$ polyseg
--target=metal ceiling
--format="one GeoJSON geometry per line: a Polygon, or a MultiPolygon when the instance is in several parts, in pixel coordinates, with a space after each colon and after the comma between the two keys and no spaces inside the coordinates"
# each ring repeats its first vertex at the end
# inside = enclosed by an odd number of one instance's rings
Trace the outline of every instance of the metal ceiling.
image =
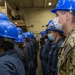
{"type": "Polygon", "coordinates": [[[58,0],[6,0],[9,4],[9,6],[10,4],[12,8],[18,10],[19,12],[19,14],[24,22],[25,19],[24,17],[25,15],[25,8],[48,8],[55,7],[56,4],[58,0]],[[52,4],[50,7],[48,4],[50,1],[52,4]]]}
{"type": "Polygon", "coordinates": [[[56,5],[57,1],[58,0],[7,0],[8,3],[14,8],[18,7],[19,8],[40,8],[53,7],[56,5]],[[50,6],[48,6],[49,1],[50,2],[52,2],[52,5],[50,6]]]}

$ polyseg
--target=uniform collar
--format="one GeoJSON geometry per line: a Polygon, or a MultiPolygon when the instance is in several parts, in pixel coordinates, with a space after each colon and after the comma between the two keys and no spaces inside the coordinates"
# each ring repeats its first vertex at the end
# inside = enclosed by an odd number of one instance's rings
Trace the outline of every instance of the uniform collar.
{"type": "Polygon", "coordinates": [[[5,55],[10,55],[16,52],[13,50],[9,50],[7,51],[6,51],[2,53],[0,53],[0,57],[4,56],[5,55]]]}
{"type": "Polygon", "coordinates": [[[69,34],[68,35],[68,36],[72,34],[70,33],[73,33],[75,30],[75,28],[73,28],[69,34]]]}
{"type": "Polygon", "coordinates": [[[62,40],[64,39],[60,38],[59,38],[57,42],[56,43],[56,44],[62,40]]]}

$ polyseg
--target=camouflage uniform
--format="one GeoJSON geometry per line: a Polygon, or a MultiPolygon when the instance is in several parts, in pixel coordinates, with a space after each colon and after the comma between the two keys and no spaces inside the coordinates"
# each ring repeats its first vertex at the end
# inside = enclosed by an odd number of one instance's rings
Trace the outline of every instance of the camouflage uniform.
{"type": "Polygon", "coordinates": [[[71,32],[66,38],[64,42],[61,47],[61,49],[58,55],[58,75],[75,75],[75,27],[71,32]]]}

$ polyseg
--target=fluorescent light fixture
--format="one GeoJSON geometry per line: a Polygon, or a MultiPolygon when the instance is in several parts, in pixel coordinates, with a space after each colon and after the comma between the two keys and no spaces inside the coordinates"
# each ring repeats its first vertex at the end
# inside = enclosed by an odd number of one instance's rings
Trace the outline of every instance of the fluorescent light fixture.
{"type": "Polygon", "coordinates": [[[49,7],[52,3],[50,2],[48,3],[49,7]]]}
{"type": "Polygon", "coordinates": [[[15,24],[18,24],[16,21],[15,24]]]}

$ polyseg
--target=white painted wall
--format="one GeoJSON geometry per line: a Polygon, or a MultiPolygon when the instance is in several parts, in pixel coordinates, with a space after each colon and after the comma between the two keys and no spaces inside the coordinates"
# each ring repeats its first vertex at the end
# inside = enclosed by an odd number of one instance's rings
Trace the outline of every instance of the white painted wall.
{"type": "Polygon", "coordinates": [[[32,31],[33,33],[37,33],[37,34],[43,30],[47,29],[46,28],[46,26],[45,26],[48,22],[50,20],[54,19],[55,15],[54,14],[50,12],[50,8],[33,8],[31,9],[25,9],[26,18],[26,22],[27,26],[31,25],[35,25],[34,26],[33,28],[28,28],[28,31],[32,31]],[[44,27],[41,26],[44,25],[44,27]]]}

